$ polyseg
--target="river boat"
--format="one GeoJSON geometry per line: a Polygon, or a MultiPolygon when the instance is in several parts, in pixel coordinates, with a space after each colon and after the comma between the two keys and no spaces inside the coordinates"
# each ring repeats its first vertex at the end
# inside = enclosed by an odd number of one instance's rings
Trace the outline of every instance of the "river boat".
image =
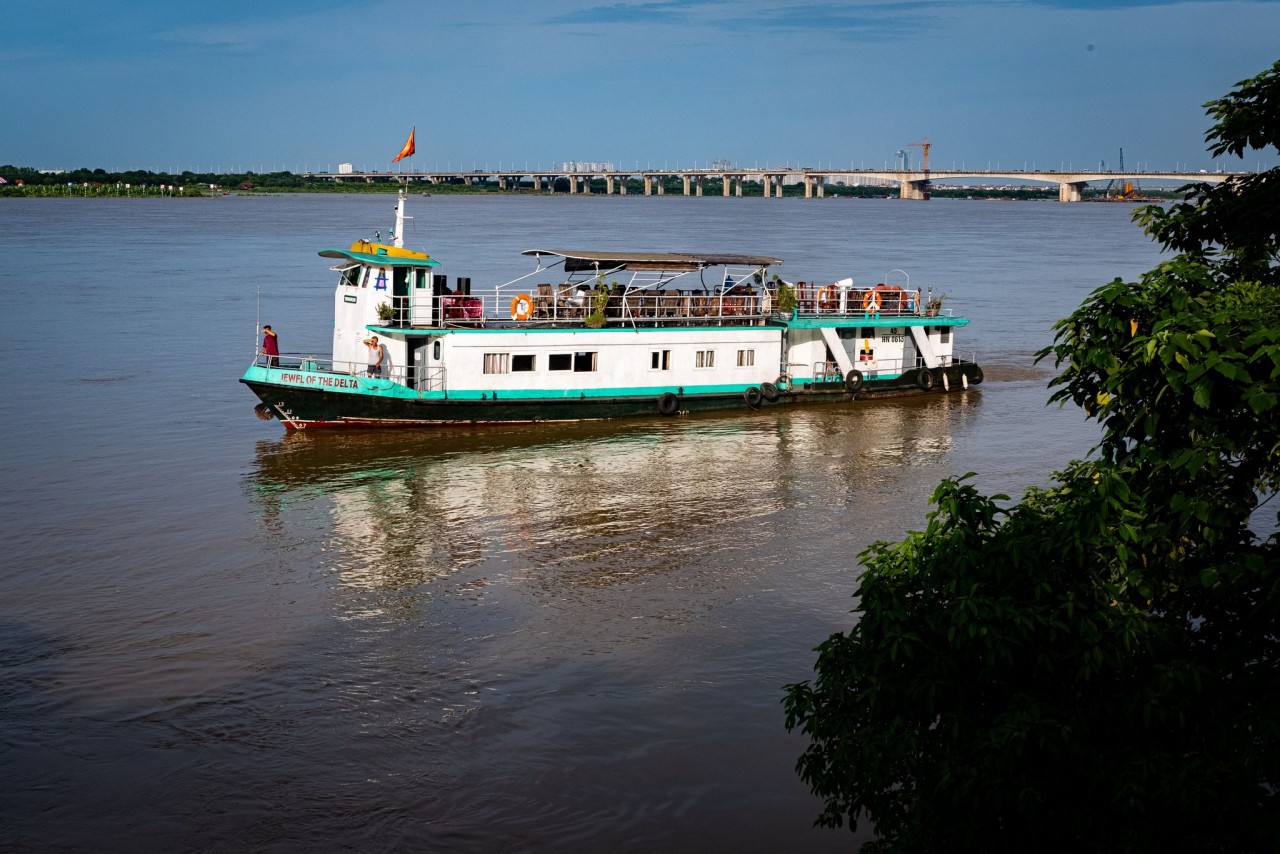
{"type": "Polygon", "coordinates": [[[984,379],[976,358],[957,355],[954,333],[969,322],[941,306],[941,299],[912,288],[907,273],[897,269],[881,283],[858,287],[850,277],[832,283],[788,282],[771,271],[782,259],[750,254],[528,249],[535,270],[503,284],[473,293],[469,277],[454,277],[453,288],[433,256],[403,246],[407,193],[400,193],[391,243],[360,239],[345,248],[321,250],[336,275],[332,355],[258,353],[240,380],[260,398],[259,417],[278,418],[288,430],[567,421],[643,416],[662,417],[712,410],[756,410],[778,406],[966,390],[984,379]],[[370,372],[370,340],[376,337],[382,365],[370,372]]]}

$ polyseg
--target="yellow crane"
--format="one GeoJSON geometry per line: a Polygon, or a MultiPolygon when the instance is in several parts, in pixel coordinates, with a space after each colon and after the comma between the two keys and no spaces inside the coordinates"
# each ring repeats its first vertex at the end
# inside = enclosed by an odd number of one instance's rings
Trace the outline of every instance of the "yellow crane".
{"type": "Polygon", "coordinates": [[[923,152],[923,171],[927,173],[929,169],[928,161],[931,144],[926,135],[922,142],[909,143],[908,146],[921,147],[923,152]]]}

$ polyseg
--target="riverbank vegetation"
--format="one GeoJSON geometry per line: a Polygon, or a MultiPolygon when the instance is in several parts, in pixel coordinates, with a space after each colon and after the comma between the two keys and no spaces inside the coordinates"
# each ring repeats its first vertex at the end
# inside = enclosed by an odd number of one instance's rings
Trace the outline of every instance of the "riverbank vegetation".
{"type": "MultiPolygon", "coordinates": [[[[875,851],[1139,851],[1256,852],[1280,850],[1280,518],[1274,503],[1280,485],[1280,175],[1279,168],[1217,184],[1199,183],[1181,203],[1141,208],[1134,217],[1168,254],[1137,282],[1112,281],[1056,325],[1055,342],[1039,355],[1059,368],[1050,401],[1078,407],[1101,426],[1102,440],[1087,460],[1070,463],[1048,489],[1030,489],[1019,502],[980,494],[968,476],[946,481],[936,490],[926,527],[897,543],[876,543],[859,557],[866,568],[857,585],[857,623],[819,645],[815,680],[787,686],[786,725],[810,740],[796,768],[824,804],[819,824],[870,823],[878,836],[875,851]]],[[[1214,157],[1280,147],[1280,62],[1206,107],[1215,123],[1206,138],[1214,157]]]]}

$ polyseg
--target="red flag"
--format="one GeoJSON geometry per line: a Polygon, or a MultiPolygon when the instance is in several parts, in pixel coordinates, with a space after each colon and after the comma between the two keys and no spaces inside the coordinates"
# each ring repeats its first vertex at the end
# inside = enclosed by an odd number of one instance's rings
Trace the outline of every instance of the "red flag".
{"type": "Polygon", "coordinates": [[[406,157],[412,156],[416,152],[415,141],[416,127],[412,129],[406,142],[398,154],[392,162],[397,162],[406,157]]]}

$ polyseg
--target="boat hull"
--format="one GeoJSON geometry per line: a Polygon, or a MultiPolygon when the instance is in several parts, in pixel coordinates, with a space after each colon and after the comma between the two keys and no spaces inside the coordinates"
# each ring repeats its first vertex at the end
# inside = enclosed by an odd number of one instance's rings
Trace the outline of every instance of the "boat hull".
{"type": "MultiPolygon", "coordinates": [[[[382,380],[345,380],[354,390],[336,390],[277,382],[266,377],[246,375],[241,381],[257,395],[266,409],[288,429],[369,428],[395,428],[455,424],[502,424],[596,420],[641,417],[668,417],[685,413],[761,409],[773,407],[941,393],[968,389],[982,382],[981,368],[972,362],[937,368],[912,370],[893,378],[865,380],[855,392],[841,379],[796,381],[765,389],[759,386],[711,392],[686,393],[680,386],[655,393],[597,396],[520,397],[497,394],[455,399],[439,395],[415,395],[409,390],[382,380]]],[[[270,374],[252,367],[249,373],[270,374]]]]}

